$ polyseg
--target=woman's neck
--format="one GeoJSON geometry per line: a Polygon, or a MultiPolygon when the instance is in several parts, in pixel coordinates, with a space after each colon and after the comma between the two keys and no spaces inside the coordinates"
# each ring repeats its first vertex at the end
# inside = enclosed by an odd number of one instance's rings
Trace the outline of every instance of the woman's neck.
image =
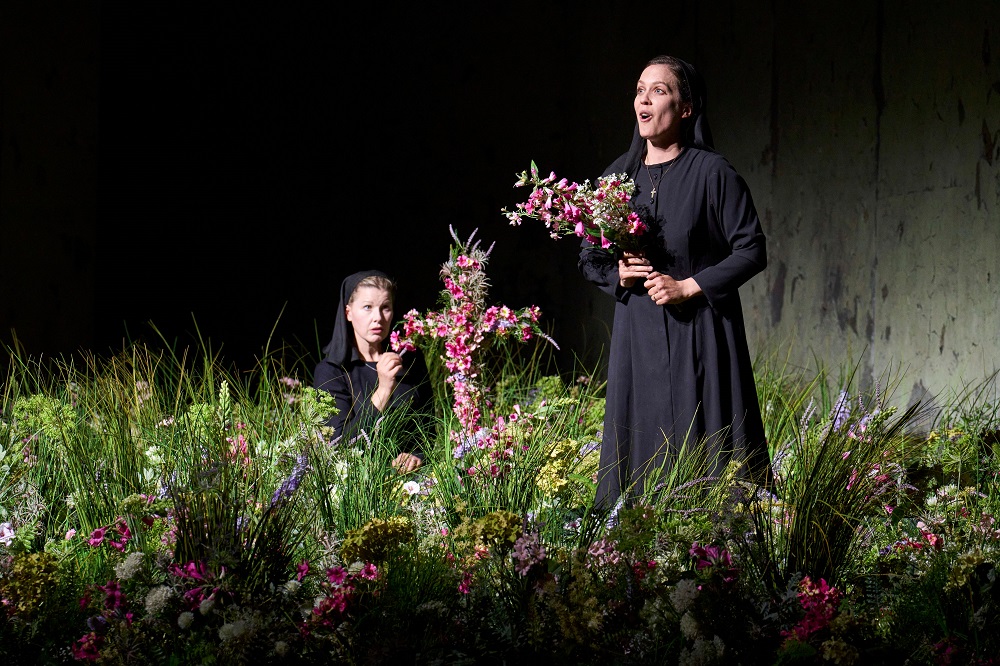
{"type": "Polygon", "coordinates": [[[647,140],[645,164],[658,164],[676,159],[682,151],[681,145],[677,142],[672,142],[666,145],[658,146],[647,140]]]}
{"type": "Polygon", "coordinates": [[[374,346],[365,342],[355,343],[360,356],[367,362],[377,362],[381,356],[382,352],[381,344],[374,346]]]}

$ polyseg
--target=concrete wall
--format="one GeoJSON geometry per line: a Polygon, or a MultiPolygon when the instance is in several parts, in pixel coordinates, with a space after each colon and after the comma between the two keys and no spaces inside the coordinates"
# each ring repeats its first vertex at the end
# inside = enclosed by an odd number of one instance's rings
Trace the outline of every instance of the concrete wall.
{"type": "Polygon", "coordinates": [[[1000,367],[1000,151],[1000,3],[884,2],[812,3],[806,12],[799,3],[776,2],[763,17],[759,9],[735,2],[705,21],[720,29],[699,31],[698,57],[710,87],[711,117],[718,147],[748,179],[768,235],[770,266],[742,290],[748,323],[757,351],[791,348],[791,362],[814,368],[814,354],[832,369],[857,363],[862,386],[893,376],[898,382],[897,401],[944,404],[953,390],[981,382],[1000,367]]]}

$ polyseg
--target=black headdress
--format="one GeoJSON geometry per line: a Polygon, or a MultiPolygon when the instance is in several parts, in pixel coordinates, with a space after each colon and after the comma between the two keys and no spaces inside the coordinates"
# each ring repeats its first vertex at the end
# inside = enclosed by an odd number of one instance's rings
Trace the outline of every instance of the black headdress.
{"type": "Polygon", "coordinates": [[[367,270],[355,273],[345,278],[341,284],[339,304],[336,311],[333,335],[329,344],[323,348],[326,360],[339,365],[344,365],[351,359],[355,341],[353,327],[346,318],[345,309],[354,290],[362,280],[368,277],[377,276],[390,279],[388,275],[378,270],[367,270]]]}
{"type": "MultiPolygon", "coordinates": [[[[714,143],[706,112],[707,98],[704,81],[692,65],[678,58],[674,58],[681,66],[683,80],[679,83],[689,89],[692,112],[690,117],[682,121],[682,133],[681,144],[686,147],[692,147],[708,150],[714,150],[714,143]]],[[[646,150],[646,140],[639,135],[638,123],[635,124],[632,142],[628,151],[626,163],[633,178],[637,172],[646,150]]]]}

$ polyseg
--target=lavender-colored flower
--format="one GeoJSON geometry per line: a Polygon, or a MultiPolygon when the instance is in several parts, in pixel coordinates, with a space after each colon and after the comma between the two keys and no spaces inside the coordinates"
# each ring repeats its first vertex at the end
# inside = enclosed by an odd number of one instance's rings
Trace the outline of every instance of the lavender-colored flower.
{"type": "Polygon", "coordinates": [[[584,444],[580,449],[578,453],[578,458],[583,458],[589,454],[595,451],[599,448],[601,443],[599,439],[597,440],[591,441],[584,444]]]}
{"type": "Polygon", "coordinates": [[[837,400],[831,412],[830,417],[832,421],[832,427],[835,431],[841,429],[846,422],[850,415],[850,406],[848,400],[848,395],[846,390],[842,390],[839,395],[837,400]]]}
{"type": "Polygon", "coordinates": [[[296,491],[305,475],[312,468],[308,463],[308,457],[305,453],[298,456],[295,466],[290,475],[275,492],[271,499],[270,506],[273,507],[278,504],[286,502],[296,491]]]}

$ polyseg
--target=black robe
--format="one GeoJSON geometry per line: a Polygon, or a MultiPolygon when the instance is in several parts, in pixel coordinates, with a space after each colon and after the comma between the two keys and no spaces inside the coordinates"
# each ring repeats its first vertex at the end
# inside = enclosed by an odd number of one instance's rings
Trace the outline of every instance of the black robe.
{"type": "Polygon", "coordinates": [[[646,168],[629,152],[617,159],[604,173],[628,173],[637,183],[631,204],[651,228],[645,235],[645,251],[655,270],[679,280],[693,276],[704,294],[677,305],[657,306],[639,281],[629,290],[618,286],[617,256],[584,242],[578,266],[586,278],[616,299],[608,371],[607,398],[596,505],[609,509],[634,482],[632,494],[641,493],[645,474],[652,468],[672,464],[667,452],[676,453],[684,441],[706,447],[715,463],[711,473],[720,473],[733,455],[748,462],[743,471],[760,481],[769,475],[768,454],[747,342],[738,288],[766,266],[765,238],[748,187],[724,156],[689,146],[674,161],[646,168]],[[656,199],[650,200],[651,184],[656,181],[656,199]]]}
{"type": "Polygon", "coordinates": [[[313,386],[331,393],[339,411],[328,420],[327,425],[333,428],[335,437],[356,437],[363,430],[370,434],[378,419],[389,414],[390,410],[406,410],[385,419],[384,423],[391,425],[394,431],[393,436],[399,440],[402,450],[423,457],[422,440],[430,423],[432,402],[426,367],[420,352],[412,352],[402,356],[403,368],[398,376],[398,382],[384,410],[379,413],[370,398],[379,385],[375,362],[365,362],[354,348],[346,365],[339,365],[328,359],[321,360],[315,368],[313,386]]]}

